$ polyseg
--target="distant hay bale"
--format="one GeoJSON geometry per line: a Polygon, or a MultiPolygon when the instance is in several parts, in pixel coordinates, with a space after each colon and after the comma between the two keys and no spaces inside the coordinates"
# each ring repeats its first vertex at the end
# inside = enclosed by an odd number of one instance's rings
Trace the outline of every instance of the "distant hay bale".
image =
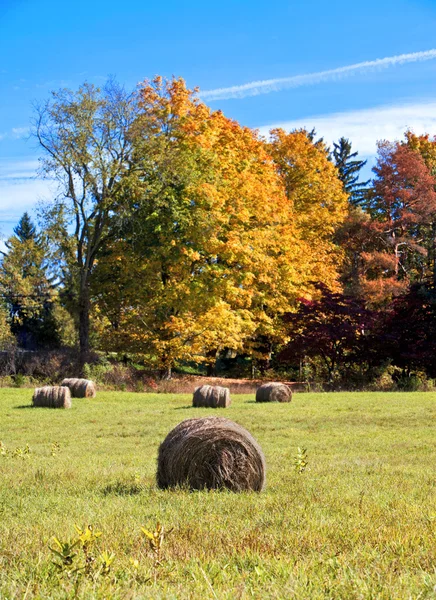
{"type": "Polygon", "coordinates": [[[32,400],[33,406],[38,407],[63,408],[71,408],[72,404],[70,391],[68,387],[56,386],[45,386],[40,388],[35,388],[32,400]]]}
{"type": "Polygon", "coordinates": [[[256,402],[290,402],[292,398],[292,392],[290,388],[286,385],[282,383],[276,382],[262,384],[257,390],[256,393],[256,402]]]}
{"type": "Polygon", "coordinates": [[[158,458],[157,481],[158,487],[165,489],[178,486],[187,487],[191,489],[221,489],[226,488],[236,492],[252,490],[260,491],[265,487],[266,471],[265,459],[261,447],[251,434],[241,426],[228,419],[221,417],[189,418],[176,426],[167,436],[159,448],[158,458]]]}
{"type": "Polygon", "coordinates": [[[219,386],[203,385],[195,389],[193,396],[193,407],[227,408],[231,403],[230,392],[229,388],[219,386]]]}
{"type": "Polygon", "coordinates": [[[72,397],[79,398],[94,398],[96,395],[96,387],[93,381],[85,379],[70,378],[62,380],[61,386],[65,386],[69,388],[71,392],[72,397]]]}

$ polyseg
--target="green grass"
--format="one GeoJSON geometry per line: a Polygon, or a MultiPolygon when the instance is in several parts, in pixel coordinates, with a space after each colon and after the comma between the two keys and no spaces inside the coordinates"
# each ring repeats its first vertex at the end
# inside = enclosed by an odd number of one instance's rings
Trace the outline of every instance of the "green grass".
{"type": "Polygon", "coordinates": [[[9,451],[30,444],[31,454],[26,458],[0,455],[0,598],[73,598],[74,581],[56,575],[48,546],[54,535],[65,540],[75,535],[74,525],[92,524],[103,533],[98,546],[117,555],[110,575],[93,580],[83,578],[76,592],[80,598],[232,598],[426,599],[436,597],[436,393],[362,393],[296,394],[291,405],[256,405],[249,396],[235,396],[229,410],[191,409],[189,396],[101,392],[95,400],[74,399],[71,411],[30,408],[31,390],[0,389],[0,438],[9,451]],[[268,467],[266,491],[260,494],[251,493],[164,491],[156,489],[154,479],[158,446],[170,429],[185,418],[208,414],[223,414],[248,428],[264,448],[268,467]],[[165,562],[153,571],[153,558],[147,554],[141,525],[151,530],[158,520],[173,531],[164,540],[165,562]],[[302,475],[293,469],[298,446],[307,448],[309,467],[302,475]],[[51,456],[51,443],[60,443],[60,453],[51,456]],[[140,559],[140,568],[136,572],[129,559],[140,559]]]}

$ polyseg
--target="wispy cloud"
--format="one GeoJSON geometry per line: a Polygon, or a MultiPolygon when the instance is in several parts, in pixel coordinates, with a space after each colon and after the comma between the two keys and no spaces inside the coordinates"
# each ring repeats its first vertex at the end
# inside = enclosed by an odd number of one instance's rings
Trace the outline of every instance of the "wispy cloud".
{"type": "Polygon", "coordinates": [[[11,134],[14,138],[19,139],[26,137],[30,134],[30,127],[16,127],[11,129],[11,134]]]}
{"type": "Polygon", "coordinates": [[[255,96],[285,89],[317,84],[328,81],[339,80],[349,76],[367,72],[405,64],[426,61],[436,59],[436,49],[432,49],[427,51],[417,52],[387,57],[370,61],[366,61],[350,65],[328,70],[282,78],[270,79],[250,82],[245,84],[211,90],[207,90],[200,93],[202,99],[210,101],[215,100],[238,99],[250,96],[255,96]]]}
{"type": "Polygon", "coordinates": [[[0,140],[5,139],[21,139],[26,137],[29,136],[30,132],[30,128],[28,127],[14,127],[16,128],[12,128],[10,131],[2,132],[0,134],[0,140]]]}
{"type": "Polygon", "coordinates": [[[36,207],[39,200],[53,197],[53,183],[49,181],[40,179],[37,174],[38,161],[31,158],[27,158],[22,160],[2,160],[0,163],[0,235],[6,237],[12,233],[12,229],[17,223],[24,211],[32,212],[36,207]]]}
{"type": "Polygon", "coordinates": [[[372,156],[376,154],[376,141],[382,139],[395,140],[402,139],[405,131],[409,128],[418,134],[425,133],[436,134],[436,101],[382,106],[353,111],[314,116],[296,120],[287,121],[259,127],[261,135],[268,136],[269,130],[278,127],[290,131],[294,129],[303,128],[310,130],[315,128],[319,136],[323,136],[326,142],[330,145],[343,136],[351,140],[354,149],[362,156],[372,156]]]}

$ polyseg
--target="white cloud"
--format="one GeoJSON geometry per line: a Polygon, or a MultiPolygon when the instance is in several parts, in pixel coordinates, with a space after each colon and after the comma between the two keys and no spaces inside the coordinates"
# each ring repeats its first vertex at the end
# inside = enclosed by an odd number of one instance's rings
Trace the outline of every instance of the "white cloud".
{"type": "Polygon", "coordinates": [[[53,197],[53,182],[38,178],[37,171],[38,161],[31,159],[25,159],[21,160],[12,160],[0,162],[0,232],[4,237],[8,237],[24,211],[32,212],[36,208],[37,204],[41,199],[53,197]]]}
{"type": "Polygon", "coordinates": [[[425,61],[436,59],[436,49],[387,57],[370,61],[366,61],[333,69],[288,77],[256,81],[245,84],[205,91],[199,93],[201,98],[208,101],[241,98],[249,96],[255,96],[285,89],[317,84],[328,81],[337,81],[349,76],[370,71],[379,70],[393,66],[425,61]]]}
{"type": "Polygon", "coordinates": [[[19,139],[28,136],[30,132],[30,128],[28,127],[15,127],[17,128],[12,128],[11,133],[14,138],[19,139]]]}
{"type": "Polygon", "coordinates": [[[12,139],[21,139],[26,137],[29,136],[30,132],[30,127],[17,127],[13,128],[9,131],[0,133],[0,140],[7,138],[12,139]]]}
{"type": "Polygon", "coordinates": [[[0,161],[0,182],[12,179],[35,179],[37,176],[37,171],[39,164],[38,160],[30,159],[23,159],[21,160],[6,160],[0,161]]]}
{"type": "Polygon", "coordinates": [[[436,134],[436,102],[423,102],[410,104],[381,106],[367,109],[309,117],[260,127],[259,130],[262,135],[267,136],[270,129],[280,127],[288,131],[304,127],[310,131],[314,126],[319,137],[323,136],[327,143],[331,144],[342,136],[351,140],[354,150],[357,150],[361,156],[371,156],[376,154],[376,140],[387,139],[391,141],[402,139],[405,131],[409,128],[418,134],[425,133],[436,134]]]}

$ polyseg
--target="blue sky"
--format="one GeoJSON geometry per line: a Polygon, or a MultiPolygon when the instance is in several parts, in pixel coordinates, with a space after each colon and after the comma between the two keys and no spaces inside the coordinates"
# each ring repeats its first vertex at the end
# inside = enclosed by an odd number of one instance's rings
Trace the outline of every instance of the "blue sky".
{"type": "Polygon", "coordinates": [[[372,159],[377,138],[397,139],[407,127],[436,134],[436,0],[370,0],[355,3],[341,0],[270,1],[166,2],[95,0],[64,2],[57,0],[0,0],[0,223],[0,232],[7,237],[24,210],[34,211],[37,202],[55,193],[48,182],[38,179],[36,172],[39,149],[28,136],[33,103],[46,99],[50,91],[64,86],[76,88],[85,80],[99,84],[112,74],[129,88],[156,74],[183,76],[191,87],[198,86],[205,92],[204,101],[244,124],[267,133],[269,127],[280,125],[289,129],[298,126],[316,127],[329,143],[343,135],[351,139],[355,150],[372,159]],[[250,83],[303,76],[273,85],[264,83],[249,88],[250,95],[240,87],[250,83]],[[370,63],[344,72],[341,67],[370,63]],[[237,91],[206,93],[236,86],[237,91]],[[372,64],[377,60],[391,57],[384,63],[372,64]],[[429,55],[416,54],[433,50],[429,55]]]}

